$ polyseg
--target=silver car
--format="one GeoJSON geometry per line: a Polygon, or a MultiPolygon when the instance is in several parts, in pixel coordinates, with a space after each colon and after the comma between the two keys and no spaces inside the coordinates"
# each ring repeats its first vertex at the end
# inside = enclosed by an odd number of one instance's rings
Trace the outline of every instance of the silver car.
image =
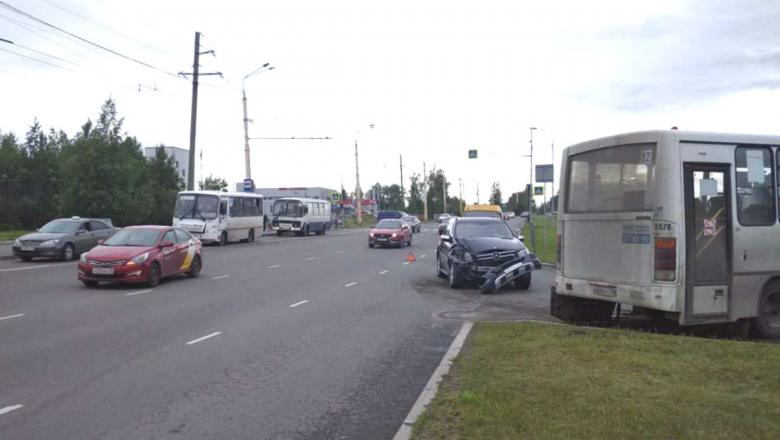
{"type": "Polygon", "coordinates": [[[73,217],[53,220],[49,222],[35,232],[20,237],[15,240],[12,247],[13,254],[25,261],[30,261],[36,257],[56,258],[66,261],[71,261],[80,254],[89,250],[96,246],[99,240],[104,240],[112,236],[117,229],[113,225],[110,219],[105,219],[73,217]]]}

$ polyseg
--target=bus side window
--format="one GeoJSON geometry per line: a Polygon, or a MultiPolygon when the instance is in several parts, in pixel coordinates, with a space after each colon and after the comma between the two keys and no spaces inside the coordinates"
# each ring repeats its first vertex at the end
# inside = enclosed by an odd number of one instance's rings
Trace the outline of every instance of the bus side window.
{"type": "Polygon", "coordinates": [[[771,150],[764,148],[757,148],[737,147],[736,152],[736,193],[738,220],[741,225],[752,226],[770,225],[775,223],[775,198],[773,186],[774,175],[771,163],[771,150]]]}
{"type": "Polygon", "coordinates": [[[228,212],[227,205],[228,207],[227,202],[228,203],[227,199],[221,199],[220,202],[219,214],[222,215],[227,215],[228,212]]]}

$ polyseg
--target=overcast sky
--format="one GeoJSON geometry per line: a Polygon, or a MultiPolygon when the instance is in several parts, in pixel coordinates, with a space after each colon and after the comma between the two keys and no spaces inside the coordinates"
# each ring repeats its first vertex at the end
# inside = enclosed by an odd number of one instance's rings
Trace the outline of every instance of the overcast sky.
{"type": "Polygon", "coordinates": [[[155,67],[147,68],[53,31],[0,5],[0,38],[15,41],[16,47],[0,42],[0,47],[59,66],[55,67],[0,50],[0,130],[22,136],[36,116],[43,125],[75,134],[88,117],[94,120],[103,101],[111,95],[125,121],[125,130],[147,146],[162,144],[189,148],[191,84],[170,74],[191,70],[194,32],[201,31],[203,48],[217,53],[202,57],[202,72],[223,71],[225,79],[204,76],[199,96],[197,148],[203,152],[202,172],[226,178],[232,185],[244,178],[241,78],[267,61],[277,68],[246,81],[251,137],[332,137],[323,141],[252,141],[252,173],[258,187],[296,186],[355,187],[354,140],[359,140],[362,188],[374,182],[399,183],[399,155],[403,155],[405,178],[435,165],[445,170],[457,194],[457,178],[463,179],[465,200],[475,202],[477,185],[485,202],[492,181],[500,181],[505,197],[528,183],[529,126],[542,128],[534,134],[534,163],[549,163],[554,141],[556,173],[562,147],[599,136],[644,129],[666,129],[674,125],[682,129],[777,134],[780,75],[780,2],[725,0],[679,1],[391,1],[238,1],[0,0],[79,36],[155,67]],[[479,149],[478,160],[467,159],[467,149],[479,149]]]}

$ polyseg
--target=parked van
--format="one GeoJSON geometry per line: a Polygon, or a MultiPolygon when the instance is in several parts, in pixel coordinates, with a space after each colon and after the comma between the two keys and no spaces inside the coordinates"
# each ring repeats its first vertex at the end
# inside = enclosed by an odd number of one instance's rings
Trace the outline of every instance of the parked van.
{"type": "Polygon", "coordinates": [[[332,227],[331,206],[329,200],[301,198],[280,198],[275,201],[273,205],[271,227],[276,231],[277,235],[281,235],[285,232],[293,232],[299,235],[308,235],[312,232],[318,235],[324,235],[326,231],[332,227]]]}

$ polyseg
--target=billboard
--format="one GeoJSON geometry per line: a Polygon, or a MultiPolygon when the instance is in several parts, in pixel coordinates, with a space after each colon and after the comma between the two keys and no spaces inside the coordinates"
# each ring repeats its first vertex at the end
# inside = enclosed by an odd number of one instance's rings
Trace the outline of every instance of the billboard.
{"type": "Polygon", "coordinates": [[[541,165],[536,165],[535,173],[536,177],[536,182],[539,183],[554,182],[554,169],[552,164],[543,164],[541,165]]]}

